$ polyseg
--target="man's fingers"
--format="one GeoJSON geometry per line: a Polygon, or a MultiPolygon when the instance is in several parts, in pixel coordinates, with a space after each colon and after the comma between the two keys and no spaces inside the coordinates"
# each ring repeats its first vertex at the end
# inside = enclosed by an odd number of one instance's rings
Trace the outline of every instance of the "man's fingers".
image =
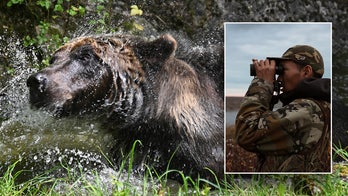
{"type": "Polygon", "coordinates": [[[266,67],[270,66],[270,63],[268,59],[266,59],[265,62],[265,66],[268,66],[266,67]]]}
{"type": "Polygon", "coordinates": [[[258,60],[256,59],[252,59],[252,61],[254,65],[255,68],[258,64],[258,60]]]}
{"type": "Polygon", "coordinates": [[[275,67],[276,65],[276,61],[274,60],[270,60],[270,63],[271,67],[275,67]]]}
{"type": "Polygon", "coordinates": [[[265,65],[264,62],[265,64],[264,60],[260,60],[259,63],[258,69],[259,67],[259,69],[263,69],[265,65]]]}

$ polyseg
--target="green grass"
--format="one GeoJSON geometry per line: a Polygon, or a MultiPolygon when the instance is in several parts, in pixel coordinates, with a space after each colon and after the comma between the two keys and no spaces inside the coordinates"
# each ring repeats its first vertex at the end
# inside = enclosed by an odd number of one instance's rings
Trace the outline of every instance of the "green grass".
{"type": "MultiPolygon", "coordinates": [[[[111,189],[106,187],[105,183],[97,172],[92,172],[92,174],[87,174],[82,171],[72,173],[71,169],[63,165],[61,167],[65,169],[67,174],[63,177],[59,178],[49,175],[50,171],[37,176],[31,179],[19,183],[18,180],[26,171],[20,171],[16,172],[15,168],[18,162],[9,166],[4,174],[0,179],[0,195],[94,195],[105,195],[109,194],[116,195],[221,195],[239,195],[244,196],[267,195],[304,195],[308,194],[321,195],[348,195],[348,183],[342,180],[340,176],[341,168],[335,168],[334,174],[326,175],[254,175],[249,179],[238,178],[238,176],[226,175],[224,179],[220,181],[216,178],[215,180],[211,181],[201,178],[194,179],[189,176],[184,175],[181,171],[175,170],[168,170],[161,175],[146,165],[146,172],[139,178],[141,185],[137,184],[132,181],[132,161],[136,143],[135,143],[131,152],[122,164],[120,168],[121,172],[109,177],[112,185],[111,189]],[[168,174],[177,173],[182,178],[182,183],[174,182],[167,179],[168,174]]],[[[347,160],[348,156],[347,151],[335,147],[334,149],[337,154],[347,160]]]]}
{"type": "Polygon", "coordinates": [[[343,148],[340,146],[334,146],[334,148],[333,148],[336,154],[336,156],[340,157],[341,158],[345,161],[348,162],[348,153],[347,149],[348,151],[348,146],[344,148],[343,148]]]}

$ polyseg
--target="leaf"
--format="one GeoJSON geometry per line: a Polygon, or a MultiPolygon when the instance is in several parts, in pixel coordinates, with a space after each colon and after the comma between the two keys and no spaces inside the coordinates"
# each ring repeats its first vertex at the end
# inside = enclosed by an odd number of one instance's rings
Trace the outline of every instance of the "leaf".
{"type": "Polygon", "coordinates": [[[133,23],[134,27],[139,30],[142,31],[144,30],[144,27],[142,25],[135,23],[133,23]]]}
{"type": "Polygon", "coordinates": [[[80,10],[76,7],[75,6],[71,6],[71,9],[75,11],[76,11],[80,10]]]}
{"type": "Polygon", "coordinates": [[[11,0],[7,2],[7,6],[10,7],[15,4],[22,4],[24,0],[11,0]]]}
{"type": "Polygon", "coordinates": [[[97,11],[99,12],[105,9],[103,5],[97,5],[97,11]]]}
{"type": "Polygon", "coordinates": [[[104,25],[106,25],[105,21],[102,19],[100,19],[96,21],[99,22],[97,23],[104,25]]]}
{"type": "Polygon", "coordinates": [[[203,195],[209,195],[209,193],[211,189],[211,187],[207,186],[205,186],[203,190],[201,190],[200,194],[203,195]]]}
{"type": "MultiPolygon", "coordinates": [[[[74,6],[72,6],[71,9],[68,9],[67,12],[69,15],[74,16],[78,13],[74,10],[74,6]]],[[[76,9],[77,9],[77,8],[76,7],[76,9]]]]}
{"type": "Polygon", "coordinates": [[[85,13],[85,8],[81,6],[78,7],[79,13],[79,14],[83,16],[85,13]]]}
{"type": "Polygon", "coordinates": [[[133,16],[138,15],[142,15],[143,13],[143,11],[139,9],[137,5],[133,5],[132,4],[131,9],[130,15],[133,16]]]}
{"type": "Polygon", "coordinates": [[[46,8],[47,11],[49,9],[51,5],[51,1],[47,0],[39,0],[38,2],[37,0],[37,5],[41,5],[39,6],[46,8]]]}
{"type": "Polygon", "coordinates": [[[58,4],[56,4],[53,11],[59,12],[63,12],[64,11],[62,5],[58,4]]]}

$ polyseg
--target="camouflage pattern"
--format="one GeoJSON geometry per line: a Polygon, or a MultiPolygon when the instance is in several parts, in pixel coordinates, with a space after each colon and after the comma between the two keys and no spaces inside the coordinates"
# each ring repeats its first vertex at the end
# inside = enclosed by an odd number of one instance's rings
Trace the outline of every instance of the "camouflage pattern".
{"type": "Polygon", "coordinates": [[[274,59],[285,60],[290,60],[295,62],[301,65],[310,65],[312,68],[314,73],[320,78],[321,78],[324,73],[324,66],[323,59],[320,53],[314,48],[310,46],[306,45],[297,45],[290,48],[279,58],[275,57],[270,57],[274,59]]]}
{"type": "Polygon", "coordinates": [[[255,171],[264,172],[330,172],[331,163],[330,134],[330,103],[323,101],[318,101],[310,99],[296,99],[289,104],[273,111],[270,108],[270,104],[274,85],[256,77],[252,82],[241,104],[240,110],[236,118],[236,135],[238,144],[247,150],[258,153],[258,167],[255,171]]]}

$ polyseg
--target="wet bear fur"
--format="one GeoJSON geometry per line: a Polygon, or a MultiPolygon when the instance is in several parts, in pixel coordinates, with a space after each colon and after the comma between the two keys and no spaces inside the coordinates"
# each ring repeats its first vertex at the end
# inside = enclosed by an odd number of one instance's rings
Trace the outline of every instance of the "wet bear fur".
{"type": "Polygon", "coordinates": [[[211,169],[220,178],[223,174],[223,48],[212,46],[204,48],[193,48],[182,61],[176,57],[177,42],[172,36],[167,34],[152,41],[146,41],[138,37],[109,35],[84,37],[73,40],[60,48],[52,55],[51,66],[29,77],[27,84],[30,90],[30,102],[32,106],[39,108],[45,108],[55,115],[60,117],[74,115],[93,116],[108,129],[113,131],[115,139],[115,147],[111,150],[114,160],[119,164],[131,149],[134,141],[138,140],[142,143],[136,147],[133,164],[135,170],[144,170],[145,164],[153,168],[160,173],[170,169],[182,171],[187,175],[211,176],[207,168],[211,169]]]}

